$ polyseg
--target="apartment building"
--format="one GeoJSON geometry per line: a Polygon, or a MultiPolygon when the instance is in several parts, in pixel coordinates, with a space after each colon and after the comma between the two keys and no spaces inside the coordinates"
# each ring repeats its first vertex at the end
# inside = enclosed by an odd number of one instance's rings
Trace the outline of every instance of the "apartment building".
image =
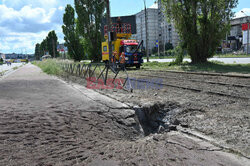
{"type": "Polygon", "coordinates": [[[159,32],[159,40],[160,44],[164,45],[164,43],[171,43],[175,48],[178,44],[180,40],[179,37],[179,36],[173,22],[168,22],[164,12],[164,8],[162,4],[161,0],[158,0],[158,12],[159,32]]]}
{"type": "MultiPolygon", "coordinates": [[[[147,39],[148,43],[148,49],[150,55],[152,53],[152,49],[156,46],[156,42],[158,39],[159,24],[158,19],[158,6],[159,5],[155,4],[149,8],[147,8],[147,29],[148,35],[147,39]]],[[[145,14],[145,10],[142,10],[142,11],[136,14],[136,32],[137,32],[135,36],[136,36],[136,39],[141,41],[142,39],[144,42],[144,48],[146,45],[146,33],[145,14]]]]}

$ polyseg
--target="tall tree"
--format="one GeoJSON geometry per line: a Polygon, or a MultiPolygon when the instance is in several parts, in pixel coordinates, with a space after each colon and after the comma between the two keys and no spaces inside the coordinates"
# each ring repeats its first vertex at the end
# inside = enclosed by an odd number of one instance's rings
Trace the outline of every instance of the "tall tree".
{"type": "Polygon", "coordinates": [[[46,36],[47,44],[47,48],[50,55],[54,58],[58,57],[59,55],[58,51],[57,50],[58,38],[54,30],[49,32],[47,38],[46,36]]]}
{"type": "Polygon", "coordinates": [[[101,23],[104,13],[104,5],[103,1],[99,0],[75,0],[75,6],[76,12],[78,16],[78,29],[81,35],[84,39],[85,50],[89,56],[93,61],[98,61],[101,54],[101,39],[102,41],[101,32],[101,23]]]}
{"type": "Polygon", "coordinates": [[[207,59],[211,57],[215,54],[216,49],[220,44],[221,40],[225,38],[226,34],[230,28],[230,20],[233,15],[232,9],[235,8],[238,3],[238,0],[162,0],[163,5],[166,10],[166,15],[169,19],[174,21],[176,27],[183,42],[187,49],[188,53],[191,57],[192,63],[202,63],[207,62],[207,59]]]}
{"type": "Polygon", "coordinates": [[[38,42],[35,47],[35,56],[36,60],[40,60],[41,56],[40,49],[40,45],[38,42]]]}
{"type": "Polygon", "coordinates": [[[83,59],[84,59],[84,51],[83,46],[80,42],[80,38],[78,33],[76,29],[76,24],[75,13],[74,9],[71,5],[67,5],[65,9],[65,13],[63,17],[63,20],[64,24],[62,27],[64,35],[65,35],[64,39],[66,43],[65,45],[68,47],[68,52],[71,58],[75,60],[75,61],[79,61],[83,59]]]}
{"type": "Polygon", "coordinates": [[[47,44],[48,46],[47,41],[47,39],[45,39],[41,42],[40,47],[40,53],[42,56],[45,55],[48,50],[47,44]]]}

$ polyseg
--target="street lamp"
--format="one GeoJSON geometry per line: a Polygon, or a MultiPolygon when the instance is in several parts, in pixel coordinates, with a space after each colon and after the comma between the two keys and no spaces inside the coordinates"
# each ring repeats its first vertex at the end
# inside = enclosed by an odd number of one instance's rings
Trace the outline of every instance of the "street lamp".
{"type": "Polygon", "coordinates": [[[244,14],[247,16],[247,49],[246,53],[248,56],[249,46],[249,17],[248,19],[249,16],[243,11],[240,12],[244,14]]]}
{"type": "Polygon", "coordinates": [[[160,39],[163,39],[163,55],[165,55],[166,45],[166,28],[165,19],[163,16],[163,22],[161,24],[162,30],[161,34],[162,32],[163,37],[160,39]]]}
{"type": "Polygon", "coordinates": [[[146,48],[147,62],[149,62],[148,46],[148,34],[147,21],[147,13],[146,4],[146,0],[144,0],[144,6],[145,10],[144,8],[145,14],[145,23],[146,37],[146,48]]]}

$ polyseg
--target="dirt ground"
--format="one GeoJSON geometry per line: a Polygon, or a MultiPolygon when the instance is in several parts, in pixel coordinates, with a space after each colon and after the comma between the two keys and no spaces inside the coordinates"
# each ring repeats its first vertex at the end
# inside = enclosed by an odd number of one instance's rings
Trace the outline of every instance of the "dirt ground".
{"type": "MultiPolygon", "coordinates": [[[[136,115],[139,110],[148,111],[157,110],[150,113],[156,118],[157,111],[170,112],[170,122],[177,126],[193,129],[223,141],[232,140],[225,143],[247,155],[249,154],[249,107],[249,103],[238,100],[193,93],[172,88],[166,88],[159,90],[142,91],[138,90],[133,93],[129,93],[122,90],[104,90],[100,92],[110,95],[110,98],[95,92],[77,84],[68,84],[56,78],[42,73],[40,69],[32,65],[26,65],[10,75],[0,80],[0,165],[13,165],[17,166],[24,165],[30,166],[35,165],[43,166],[82,165],[168,165],[248,165],[250,160],[234,153],[228,153],[227,149],[215,145],[205,140],[175,130],[172,125],[171,132],[163,132],[155,133],[154,122],[144,125],[136,115]],[[123,102],[111,99],[115,98],[123,102]],[[129,104],[123,104],[124,101],[129,104]],[[147,130],[147,136],[144,135],[147,130]]],[[[82,84],[79,79],[71,77],[70,80],[82,84]]]]}
{"type": "MultiPolygon", "coordinates": [[[[147,71],[143,70],[138,71],[130,70],[128,72],[130,77],[134,79],[154,81],[161,78],[161,83],[172,86],[161,86],[157,89],[147,88],[147,84],[142,82],[145,88],[136,85],[133,93],[122,90],[112,89],[96,90],[98,92],[120,101],[124,102],[133,106],[139,106],[142,110],[146,107],[154,107],[160,104],[164,105],[170,102],[174,103],[178,108],[171,113],[171,121],[178,121],[178,126],[182,126],[207,137],[208,135],[208,140],[213,139],[215,144],[222,146],[236,153],[238,153],[250,159],[250,100],[244,98],[250,98],[250,78],[225,77],[223,76],[197,75],[190,75],[178,73],[160,72],[147,71]],[[208,92],[218,92],[222,94],[227,94],[230,96],[211,94],[208,92]],[[194,88],[200,90],[200,92],[191,90],[194,88]],[[174,86],[186,87],[184,88],[172,87],[174,86]]],[[[67,79],[81,84],[86,85],[86,81],[71,76],[67,79]]],[[[123,78],[124,74],[120,77],[123,78]]]]}
{"type": "Polygon", "coordinates": [[[192,75],[177,73],[140,71],[132,71],[129,72],[130,77],[138,79],[146,79],[150,81],[159,78],[163,84],[190,88],[189,90],[170,86],[161,86],[160,89],[155,90],[151,88],[147,89],[147,84],[144,83],[145,87],[144,89],[137,86],[134,87],[138,88],[131,93],[124,91],[97,90],[101,92],[99,93],[109,94],[109,96],[128,103],[133,103],[133,105],[137,105],[143,108],[148,104],[154,107],[158,103],[164,104],[170,102],[174,103],[179,108],[171,114],[172,121],[178,120],[180,125],[188,128],[215,139],[217,144],[230,148],[236,152],[238,152],[249,158],[250,158],[250,84],[250,78],[225,77],[221,76],[197,75],[192,75]],[[210,92],[218,92],[224,94],[233,95],[231,96],[224,96],[207,93],[210,92]],[[194,91],[192,90],[193,88],[201,90],[200,92],[194,91]],[[215,84],[216,82],[228,84],[228,85],[215,84]],[[243,98],[249,98],[248,100],[243,98]]]}

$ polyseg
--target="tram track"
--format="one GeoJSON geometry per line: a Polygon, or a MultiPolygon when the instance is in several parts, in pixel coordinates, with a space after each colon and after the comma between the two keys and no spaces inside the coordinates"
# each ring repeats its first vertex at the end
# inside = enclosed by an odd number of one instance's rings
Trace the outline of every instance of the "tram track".
{"type": "Polygon", "coordinates": [[[245,78],[250,79],[250,75],[241,75],[229,74],[217,73],[213,73],[197,72],[191,72],[181,71],[165,70],[166,71],[160,70],[151,70],[145,69],[144,71],[154,72],[169,73],[187,74],[192,75],[197,75],[212,76],[218,76],[238,78],[245,78]]]}
{"type": "MultiPolygon", "coordinates": [[[[203,81],[195,79],[187,79],[190,81],[202,83],[206,83],[215,85],[216,84],[218,85],[229,86],[242,88],[246,88],[250,89],[250,86],[248,85],[236,84],[232,84],[220,82],[208,81],[203,81]]],[[[185,80],[182,78],[180,78],[168,76],[156,76],[152,75],[140,74],[142,76],[147,76],[160,78],[167,79],[171,78],[172,79],[185,80]]]]}
{"type": "MultiPolygon", "coordinates": [[[[170,84],[162,83],[153,83],[155,84],[167,87],[179,88],[180,89],[187,90],[195,92],[199,92],[213,95],[222,96],[233,98],[243,99],[246,100],[250,100],[250,98],[249,97],[234,95],[228,94],[221,92],[209,91],[205,91],[201,89],[189,87],[182,86],[170,84]]],[[[131,78],[131,80],[134,80],[138,82],[145,82],[145,83],[149,81],[134,79],[135,78],[131,78]]]]}
{"type": "Polygon", "coordinates": [[[220,82],[208,81],[203,81],[195,79],[174,77],[172,76],[163,76],[148,74],[136,74],[134,78],[129,78],[132,80],[140,82],[144,82],[145,83],[149,81],[147,80],[142,80],[145,79],[156,78],[160,78],[166,80],[168,80],[168,83],[154,83],[160,85],[160,86],[177,88],[185,90],[193,91],[194,92],[203,93],[211,95],[223,96],[232,98],[236,98],[246,100],[250,100],[250,97],[240,95],[239,92],[235,92],[235,88],[244,88],[249,89],[250,87],[250,86],[246,85],[236,84],[232,84],[220,82]],[[193,87],[194,85],[193,86],[194,81],[196,83],[202,84],[203,86],[204,87],[204,84],[216,85],[221,86],[227,86],[226,88],[232,87],[233,89],[234,87],[233,92],[235,94],[228,94],[227,92],[210,90],[205,90],[205,88],[202,88],[193,87]],[[187,81],[192,82],[186,86],[180,85],[180,81],[187,83],[187,81]],[[178,80],[178,83],[174,84],[173,83],[169,83],[170,82],[169,79],[176,80],[178,80]]]}

